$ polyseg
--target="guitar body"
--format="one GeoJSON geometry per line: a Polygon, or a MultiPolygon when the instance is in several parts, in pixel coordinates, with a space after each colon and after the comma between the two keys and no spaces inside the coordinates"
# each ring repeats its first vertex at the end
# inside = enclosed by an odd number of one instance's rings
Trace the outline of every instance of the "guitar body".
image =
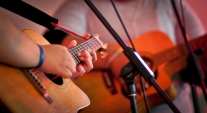
{"type": "MultiPolygon", "coordinates": [[[[91,101],[91,105],[81,111],[81,113],[124,113],[131,112],[130,101],[123,94],[121,90],[120,84],[114,79],[116,89],[118,90],[117,94],[112,95],[108,89],[107,88],[103,79],[102,72],[96,71],[89,73],[74,81],[77,85],[79,87],[88,95],[91,101]]],[[[136,49],[141,56],[150,59],[153,63],[153,71],[157,70],[157,82],[159,85],[166,93],[173,100],[176,96],[176,92],[174,87],[172,84],[170,77],[166,72],[165,69],[165,65],[166,67],[168,61],[172,60],[174,57],[170,53],[168,54],[162,54],[162,50],[163,51],[172,47],[174,47],[172,43],[166,35],[160,32],[156,31],[154,31],[144,34],[138,38],[134,39],[133,42],[135,46],[136,49]]],[[[146,91],[149,107],[150,109],[156,106],[164,103],[163,99],[162,98],[157,92],[152,85],[146,91]]],[[[138,112],[141,113],[145,113],[146,111],[144,100],[143,96],[137,96],[137,102],[138,112]]],[[[112,74],[116,74],[120,72],[117,66],[124,65],[119,61],[121,60],[114,61],[112,65],[111,63],[111,69],[115,72],[112,74]]],[[[120,48],[118,45],[108,45],[117,49],[120,48]]]]}
{"type": "MultiPolygon", "coordinates": [[[[44,96],[49,96],[52,100],[54,102],[50,103],[48,102],[45,97],[40,94],[34,86],[28,79],[22,71],[23,70],[13,67],[2,64],[0,64],[0,71],[1,75],[0,84],[0,98],[3,103],[8,107],[11,112],[20,113],[75,113],[79,110],[89,105],[91,103],[90,102],[86,94],[79,89],[70,79],[62,79],[61,77],[62,82],[61,84],[57,84],[52,81],[46,76],[41,72],[38,74],[42,76],[36,76],[40,81],[41,85],[45,88],[48,93],[44,96]]],[[[49,44],[42,36],[29,29],[25,29],[23,32],[33,40],[40,45],[49,44]]]]}

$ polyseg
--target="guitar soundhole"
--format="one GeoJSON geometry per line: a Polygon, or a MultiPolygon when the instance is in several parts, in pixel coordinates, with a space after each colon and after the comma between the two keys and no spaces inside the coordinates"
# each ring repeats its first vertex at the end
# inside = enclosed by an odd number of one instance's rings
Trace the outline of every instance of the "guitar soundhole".
{"type": "Polygon", "coordinates": [[[53,74],[45,74],[51,81],[58,85],[62,85],[63,84],[63,80],[60,76],[53,74]]]}

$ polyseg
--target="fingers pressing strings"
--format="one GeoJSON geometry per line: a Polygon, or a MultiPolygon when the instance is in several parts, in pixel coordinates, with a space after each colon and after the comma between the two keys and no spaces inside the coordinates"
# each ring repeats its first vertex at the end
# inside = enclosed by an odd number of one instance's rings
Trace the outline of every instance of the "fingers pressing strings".
{"type": "Polygon", "coordinates": [[[96,52],[89,49],[90,50],[87,50],[92,57],[92,62],[95,62],[97,60],[97,56],[96,52]]]}
{"type": "Polygon", "coordinates": [[[78,54],[78,55],[80,58],[81,62],[82,61],[81,65],[82,63],[84,67],[87,68],[87,72],[91,70],[93,68],[92,65],[93,67],[92,62],[89,61],[93,60],[93,59],[92,55],[87,51],[92,51],[90,50],[85,50],[78,54]],[[89,67],[88,68],[88,66],[89,66],[89,67]],[[90,69],[89,70],[89,68],[90,68],[90,69]]]}

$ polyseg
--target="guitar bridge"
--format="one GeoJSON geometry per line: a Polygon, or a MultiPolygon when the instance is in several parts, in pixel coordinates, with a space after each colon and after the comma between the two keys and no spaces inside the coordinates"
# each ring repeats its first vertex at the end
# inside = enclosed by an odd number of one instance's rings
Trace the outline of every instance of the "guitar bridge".
{"type": "Polygon", "coordinates": [[[24,69],[22,70],[25,75],[37,90],[48,102],[50,105],[53,101],[49,95],[47,91],[41,83],[39,79],[37,78],[33,72],[34,69],[24,69]]]}

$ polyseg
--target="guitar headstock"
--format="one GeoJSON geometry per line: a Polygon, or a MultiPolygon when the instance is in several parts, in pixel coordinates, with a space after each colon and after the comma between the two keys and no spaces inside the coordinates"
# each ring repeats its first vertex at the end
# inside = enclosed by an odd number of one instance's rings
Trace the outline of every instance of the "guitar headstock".
{"type": "Polygon", "coordinates": [[[101,55],[101,58],[105,58],[107,55],[107,51],[106,53],[108,44],[104,44],[99,38],[99,34],[91,35],[88,33],[86,33],[86,35],[85,33],[83,37],[86,39],[96,38],[96,40],[100,43],[101,47],[96,51],[101,55]]]}

